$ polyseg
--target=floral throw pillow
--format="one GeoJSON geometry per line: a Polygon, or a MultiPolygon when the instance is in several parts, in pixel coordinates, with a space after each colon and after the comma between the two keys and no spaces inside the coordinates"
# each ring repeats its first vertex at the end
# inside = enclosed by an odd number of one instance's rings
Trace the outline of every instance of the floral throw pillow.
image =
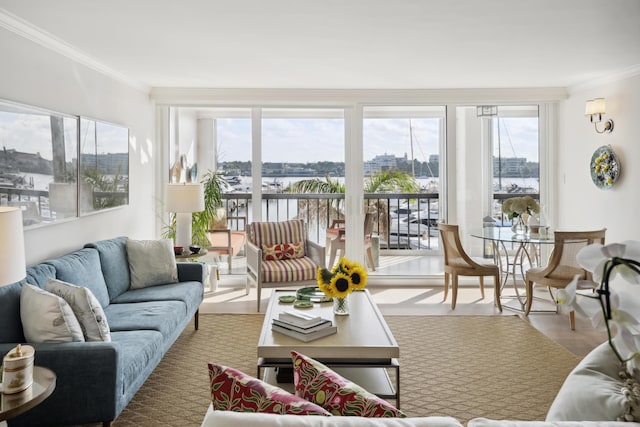
{"type": "Polygon", "coordinates": [[[254,412],[301,415],[321,415],[330,416],[329,412],[317,405],[294,395],[278,387],[271,385],[235,369],[212,363],[208,363],[213,410],[223,410],[239,412],[254,412]]]}
{"type": "Polygon", "coordinates": [[[292,357],[294,369],[294,380],[296,395],[319,405],[334,415],[347,416],[376,417],[406,417],[405,414],[387,402],[352,382],[344,378],[321,363],[292,350],[292,357]]]}
{"type": "Polygon", "coordinates": [[[268,261],[290,259],[296,259],[304,257],[304,246],[302,242],[297,242],[295,243],[290,243],[270,245],[263,245],[263,260],[268,261]]]}

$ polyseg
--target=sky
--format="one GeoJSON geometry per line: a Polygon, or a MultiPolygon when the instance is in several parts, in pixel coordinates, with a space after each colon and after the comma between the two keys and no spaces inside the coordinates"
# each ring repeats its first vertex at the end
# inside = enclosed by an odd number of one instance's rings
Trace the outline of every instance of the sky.
{"type": "MultiPolygon", "coordinates": [[[[277,162],[304,163],[322,161],[331,161],[344,162],[344,128],[342,119],[263,119],[263,162],[277,162]]],[[[408,119],[365,119],[363,132],[364,148],[363,157],[365,161],[382,154],[390,154],[398,157],[411,156],[410,128],[408,119]]],[[[503,157],[525,157],[534,162],[538,161],[537,144],[537,118],[525,118],[523,119],[501,119],[501,150],[503,157]]],[[[218,119],[218,139],[220,155],[220,161],[250,161],[251,145],[251,121],[247,119],[218,119]]],[[[430,155],[439,153],[439,119],[411,119],[413,139],[414,158],[422,162],[428,161],[430,155]]]]}
{"type": "MultiPolygon", "coordinates": [[[[51,126],[50,116],[41,113],[29,114],[0,111],[0,149],[14,149],[19,152],[34,153],[40,153],[41,157],[52,161],[51,126]]],[[[91,134],[94,130],[92,124],[96,124],[98,136],[98,154],[105,153],[120,153],[127,152],[128,146],[128,129],[124,127],[101,122],[82,119],[81,134],[81,140],[84,152],[95,152],[87,145],[94,145],[94,139],[91,134]]],[[[63,116],[66,159],[77,159],[77,118],[63,116]]]]}

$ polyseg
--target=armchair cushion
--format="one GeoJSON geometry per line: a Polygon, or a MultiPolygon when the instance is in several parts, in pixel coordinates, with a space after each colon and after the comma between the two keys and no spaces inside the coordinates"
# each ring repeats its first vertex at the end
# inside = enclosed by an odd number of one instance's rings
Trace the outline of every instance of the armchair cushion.
{"type": "Polygon", "coordinates": [[[312,259],[307,257],[295,259],[288,259],[269,261],[262,261],[263,282],[293,282],[311,280],[315,279],[317,272],[318,265],[312,259]]]}
{"type": "Polygon", "coordinates": [[[306,237],[305,224],[303,220],[289,220],[281,222],[254,222],[249,225],[250,239],[257,247],[262,249],[266,245],[274,245],[295,242],[306,242],[306,237]]]}

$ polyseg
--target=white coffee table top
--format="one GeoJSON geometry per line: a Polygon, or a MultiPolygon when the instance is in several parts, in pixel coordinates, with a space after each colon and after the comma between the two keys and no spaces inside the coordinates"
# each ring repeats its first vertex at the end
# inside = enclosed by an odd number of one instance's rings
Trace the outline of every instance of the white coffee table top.
{"type": "Polygon", "coordinates": [[[314,308],[299,310],[309,314],[319,315],[334,322],[339,332],[310,342],[304,342],[271,330],[272,319],[277,318],[280,312],[295,310],[292,305],[279,303],[278,298],[283,295],[295,295],[295,290],[275,290],[270,299],[257,348],[258,357],[273,362],[291,360],[290,350],[296,350],[310,357],[328,362],[376,364],[374,363],[388,364],[391,359],[399,357],[399,346],[380,312],[371,297],[369,292],[366,290],[353,292],[349,297],[349,316],[334,316],[332,302],[324,303],[314,303],[314,308]]]}

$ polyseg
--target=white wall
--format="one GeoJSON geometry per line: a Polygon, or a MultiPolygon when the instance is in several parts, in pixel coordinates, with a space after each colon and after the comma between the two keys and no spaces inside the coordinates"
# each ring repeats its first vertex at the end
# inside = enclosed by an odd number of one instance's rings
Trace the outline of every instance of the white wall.
{"type": "Polygon", "coordinates": [[[72,115],[82,115],[127,126],[130,131],[130,205],[70,221],[25,231],[26,256],[28,265],[80,248],[87,242],[124,235],[136,238],[158,238],[155,207],[156,203],[154,172],[157,150],[154,144],[154,109],[148,93],[110,78],[4,29],[0,29],[0,51],[2,55],[2,64],[0,68],[0,98],[72,115]]]}
{"type": "Polygon", "coordinates": [[[607,242],[617,242],[631,239],[640,240],[640,72],[632,77],[571,89],[569,99],[560,104],[558,129],[559,133],[558,144],[556,148],[558,171],[558,213],[553,224],[554,228],[566,230],[607,228],[607,242]],[[608,190],[601,190],[594,185],[591,179],[589,165],[593,152],[602,145],[611,145],[621,161],[621,175],[616,184],[608,190]],[[606,118],[613,118],[615,125],[613,132],[609,134],[597,134],[585,114],[585,101],[597,97],[606,98],[607,110],[606,118]]]}

